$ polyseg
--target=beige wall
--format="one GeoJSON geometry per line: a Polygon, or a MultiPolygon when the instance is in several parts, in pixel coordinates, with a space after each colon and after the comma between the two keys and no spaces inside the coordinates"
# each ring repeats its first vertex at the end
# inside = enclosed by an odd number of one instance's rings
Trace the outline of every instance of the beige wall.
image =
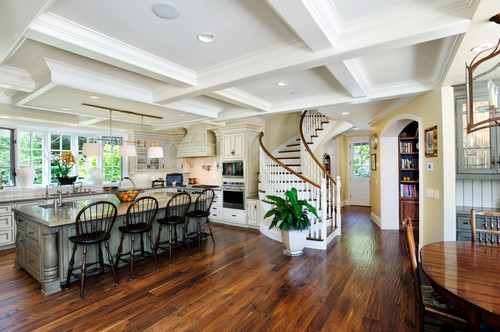
{"type": "Polygon", "coordinates": [[[296,112],[294,113],[287,113],[283,114],[271,115],[264,117],[264,133],[263,142],[267,150],[272,153],[275,149],[293,137],[299,134],[300,112],[296,112]]]}
{"type": "Polygon", "coordinates": [[[431,242],[454,239],[455,211],[454,185],[450,182],[455,182],[454,155],[454,125],[453,94],[448,86],[447,88],[436,88],[432,91],[416,97],[406,104],[386,117],[372,124],[369,134],[378,133],[381,142],[376,152],[380,166],[377,170],[372,172],[371,199],[371,209],[373,217],[378,218],[382,228],[394,228],[389,218],[384,219],[394,207],[390,200],[394,195],[394,191],[398,192],[398,187],[394,188],[393,184],[398,175],[394,170],[398,165],[388,165],[383,162],[394,159],[381,157],[398,154],[396,137],[405,124],[412,120],[420,119],[420,147],[420,233],[420,246],[431,242]],[[426,158],[424,152],[423,129],[437,125],[438,135],[438,157],[426,158]],[[432,163],[433,170],[426,170],[427,163],[432,163]],[[431,191],[432,197],[427,196],[427,191],[431,191]]]}

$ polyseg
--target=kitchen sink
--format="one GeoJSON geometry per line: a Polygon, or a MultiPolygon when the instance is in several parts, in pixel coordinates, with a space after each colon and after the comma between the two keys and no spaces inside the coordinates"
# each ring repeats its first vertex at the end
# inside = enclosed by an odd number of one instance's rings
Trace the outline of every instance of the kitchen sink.
{"type": "MultiPolygon", "coordinates": [[[[78,205],[77,204],[76,202],[63,202],[61,206],[58,206],[59,208],[64,207],[69,207],[73,208],[78,205]]],[[[54,207],[54,203],[50,203],[50,204],[39,205],[39,207],[44,208],[52,208],[54,207]]]]}

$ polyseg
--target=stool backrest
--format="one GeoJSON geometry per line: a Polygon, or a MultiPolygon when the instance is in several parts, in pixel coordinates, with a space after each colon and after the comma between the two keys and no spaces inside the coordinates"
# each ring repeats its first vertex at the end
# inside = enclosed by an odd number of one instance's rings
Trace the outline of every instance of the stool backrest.
{"type": "Polygon", "coordinates": [[[78,240],[84,234],[89,234],[91,233],[98,236],[104,233],[109,234],[117,218],[117,208],[113,203],[106,201],[97,201],[86,206],[81,210],[79,212],[76,218],[76,236],[78,240]]]}
{"type": "Polygon", "coordinates": [[[478,241],[478,242],[497,245],[500,245],[500,212],[484,211],[477,211],[471,208],[471,238],[472,242],[478,241]],[[482,228],[478,228],[478,223],[479,225],[482,228]]]}
{"type": "Polygon", "coordinates": [[[153,197],[149,196],[145,196],[137,199],[128,207],[126,217],[126,227],[128,228],[134,225],[141,224],[146,224],[151,225],[154,220],[158,210],[158,201],[153,197]]]}
{"type": "Polygon", "coordinates": [[[215,194],[214,190],[210,189],[204,189],[198,196],[195,203],[195,210],[198,211],[206,211],[204,212],[210,211],[211,206],[213,202],[215,195],[215,194]]]}
{"type": "Polygon", "coordinates": [[[165,210],[165,218],[172,217],[176,217],[180,220],[186,217],[186,215],[191,203],[191,196],[186,193],[177,193],[168,201],[165,210]]]}

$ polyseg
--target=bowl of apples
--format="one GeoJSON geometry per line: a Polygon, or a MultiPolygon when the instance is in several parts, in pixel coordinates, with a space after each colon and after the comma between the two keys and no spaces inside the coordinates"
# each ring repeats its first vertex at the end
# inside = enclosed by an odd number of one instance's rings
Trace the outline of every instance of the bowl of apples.
{"type": "Polygon", "coordinates": [[[138,196],[139,192],[138,190],[134,189],[129,189],[127,190],[115,190],[114,192],[117,198],[122,202],[130,202],[132,201],[138,196]]]}

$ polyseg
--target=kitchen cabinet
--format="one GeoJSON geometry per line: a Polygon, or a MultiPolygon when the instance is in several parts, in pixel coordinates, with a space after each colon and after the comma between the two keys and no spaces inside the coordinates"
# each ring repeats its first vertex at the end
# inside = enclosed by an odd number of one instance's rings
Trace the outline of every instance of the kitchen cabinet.
{"type": "MultiPolygon", "coordinates": [[[[457,175],[461,178],[473,178],[477,179],[479,174],[482,178],[497,178],[500,173],[500,127],[487,128],[467,134],[467,104],[465,86],[455,87],[456,130],[457,164],[457,175]]],[[[475,103],[479,105],[485,106],[489,105],[488,96],[486,95],[482,98],[475,96],[475,103]]]]}
{"type": "Polygon", "coordinates": [[[247,224],[250,226],[259,226],[260,224],[260,207],[259,200],[257,199],[247,199],[246,211],[247,215],[247,224]]]}
{"type": "Polygon", "coordinates": [[[222,191],[216,190],[215,192],[214,190],[215,196],[211,208],[210,220],[212,221],[216,221],[221,222],[223,219],[222,195],[222,191]]]}
{"type": "Polygon", "coordinates": [[[134,133],[132,141],[136,142],[137,153],[137,157],[133,158],[130,158],[130,174],[149,172],[169,172],[182,171],[182,158],[177,157],[179,144],[182,139],[183,135],[178,134],[174,135],[154,135],[142,133],[134,133]],[[147,158],[147,152],[148,148],[151,144],[151,142],[158,142],[158,146],[162,147],[164,156],[163,158],[147,158]]]}
{"type": "Polygon", "coordinates": [[[12,204],[2,204],[0,207],[0,249],[6,249],[14,247],[15,241],[15,224],[13,220],[12,204]]]}
{"type": "Polygon", "coordinates": [[[223,139],[222,143],[223,145],[222,158],[226,159],[244,158],[245,154],[245,133],[237,133],[235,134],[227,134],[223,135],[223,139]]]}
{"type": "Polygon", "coordinates": [[[236,209],[224,208],[223,211],[223,216],[224,220],[229,222],[231,223],[242,224],[246,224],[246,217],[245,210],[236,209]]]}

